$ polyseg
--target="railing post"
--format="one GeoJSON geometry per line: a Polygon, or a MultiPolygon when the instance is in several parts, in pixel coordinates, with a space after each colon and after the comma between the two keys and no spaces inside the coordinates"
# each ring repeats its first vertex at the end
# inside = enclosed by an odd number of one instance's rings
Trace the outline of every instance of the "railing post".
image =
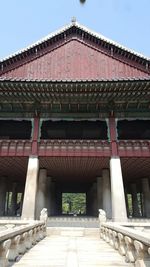
{"type": "Polygon", "coordinates": [[[26,232],[22,234],[21,235],[19,245],[19,254],[24,254],[26,251],[27,250],[26,245],[27,232],[26,232]]]}
{"type": "Polygon", "coordinates": [[[134,242],[135,250],[135,267],[145,267],[150,266],[150,259],[148,251],[148,247],[144,245],[144,244],[139,241],[135,240],[134,242]]]}
{"type": "Polygon", "coordinates": [[[11,261],[16,261],[17,258],[19,254],[18,247],[18,246],[20,239],[20,235],[19,235],[15,236],[15,237],[11,239],[11,243],[8,256],[8,260],[11,261]]]}
{"type": "Polygon", "coordinates": [[[103,239],[104,231],[104,227],[102,225],[99,230],[100,232],[100,238],[103,239]]]}
{"type": "Polygon", "coordinates": [[[120,254],[124,256],[126,253],[125,242],[123,234],[119,233],[118,232],[119,246],[118,250],[120,254]]]}
{"type": "Polygon", "coordinates": [[[111,246],[113,246],[113,232],[110,228],[108,231],[109,231],[109,241],[111,246]]]}
{"type": "Polygon", "coordinates": [[[39,226],[37,227],[36,228],[36,242],[39,242],[41,239],[40,230],[40,226],[39,226]]]}
{"type": "Polygon", "coordinates": [[[125,256],[126,262],[135,262],[135,249],[133,241],[130,237],[126,236],[125,235],[126,250],[126,254],[125,256]]]}
{"type": "Polygon", "coordinates": [[[34,246],[37,242],[37,228],[36,226],[33,230],[32,243],[34,246]]]}
{"type": "Polygon", "coordinates": [[[105,228],[105,232],[104,239],[108,244],[110,241],[110,236],[109,229],[107,228],[105,228]]]}
{"type": "Polygon", "coordinates": [[[33,230],[29,230],[27,233],[26,246],[27,249],[30,249],[32,246],[32,242],[33,230]]]}
{"type": "Polygon", "coordinates": [[[119,246],[119,244],[118,235],[116,231],[113,231],[113,245],[116,250],[118,250],[119,246]]]}
{"type": "Polygon", "coordinates": [[[0,266],[3,267],[7,267],[8,265],[8,256],[7,258],[8,254],[8,251],[11,244],[11,239],[9,239],[1,243],[0,244],[0,266]]]}

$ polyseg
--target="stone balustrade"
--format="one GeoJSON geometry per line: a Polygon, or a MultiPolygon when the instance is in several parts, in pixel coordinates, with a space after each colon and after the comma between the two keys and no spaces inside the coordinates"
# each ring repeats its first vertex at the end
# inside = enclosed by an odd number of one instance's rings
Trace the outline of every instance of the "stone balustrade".
{"type": "MultiPolygon", "coordinates": [[[[142,228],[141,226],[137,227],[137,223],[134,229],[134,224],[129,224],[121,225],[118,223],[102,223],[100,229],[100,237],[108,243],[115,249],[124,257],[126,262],[133,263],[134,263],[136,267],[149,267],[150,265],[150,237],[149,233],[143,231],[145,225],[145,227],[146,227],[146,223],[142,228]]],[[[149,229],[150,225],[150,224],[147,226],[149,229]]]]}
{"type": "Polygon", "coordinates": [[[40,222],[39,221],[35,222],[32,222],[28,224],[21,225],[17,225],[13,228],[11,227],[7,230],[0,232],[0,267],[5,267],[9,266],[9,263],[12,262],[16,261],[19,259],[19,255],[23,254],[38,242],[43,239],[46,235],[46,226],[44,222],[40,222]]]}

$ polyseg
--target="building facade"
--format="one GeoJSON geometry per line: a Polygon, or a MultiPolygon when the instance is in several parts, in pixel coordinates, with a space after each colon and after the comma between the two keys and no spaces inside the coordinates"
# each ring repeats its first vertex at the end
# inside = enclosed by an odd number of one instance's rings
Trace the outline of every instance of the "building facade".
{"type": "Polygon", "coordinates": [[[62,215],[62,194],[66,192],[86,193],[86,216],[97,216],[100,208],[106,211],[107,217],[115,221],[126,221],[128,216],[150,218],[150,212],[150,81],[150,60],[90,30],[74,21],[69,25],[50,35],[29,47],[5,59],[0,62],[0,216],[12,216],[21,215],[23,219],[30,219],[39,218],[42,208],[47,207],[49,216],[62,215]]]}

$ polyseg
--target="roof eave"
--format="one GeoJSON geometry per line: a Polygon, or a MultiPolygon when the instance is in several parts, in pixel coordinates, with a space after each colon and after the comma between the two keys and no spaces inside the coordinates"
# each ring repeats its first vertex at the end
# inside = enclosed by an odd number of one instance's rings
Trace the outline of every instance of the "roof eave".
{"type": "Polygon", "coordinates": [[[12,64],[16,61],[20,59],[28,56],[28,55],[33,53],[33,51],[34,49],[36,54],[36,49],[38,48],[44,43],[48,41],[53,38],[65,33],[65,32],[73,27],[75,27],[88,34],[96,38],[101,41],[105,42],[106,43],[110,46],[113,47],[119,51],[122,51],[124,55],[127,54],[130,56],[132,56],[140,61],[144,61],[146,66],[147,63],[147,69],[149,73],[150,63],[150,58],[146,57],[143,55],[125,47],[107,38],[100,34],[95,32],[84,26],[75,21],[73,21],[70,23],[58,30],[53,32],[50,34],[29,46],[12,54],[7,57],[2,59],[0,62],[0,67],[1,67],[0,71],[2,71],[5,64],[11,65],[12,64]]]}

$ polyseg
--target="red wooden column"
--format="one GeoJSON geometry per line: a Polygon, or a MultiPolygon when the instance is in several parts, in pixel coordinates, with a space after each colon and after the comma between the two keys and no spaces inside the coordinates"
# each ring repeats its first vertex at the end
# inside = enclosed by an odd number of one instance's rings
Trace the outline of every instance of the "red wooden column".
{"type": "Polygon", "coordinates": [[[40,121],[39,117],[35,117],[34,119],[33,128],[32,145],[32,155],[38,155],[38,143],[39,129],[39,121],[40,121]]]}
{"type": "Polygon", "coordinates": [[[115,117],[110,117],[109,120],[109,131],[110,135],[111,151],[111,156],[118,156],[117,143],[117,133],[116,128],[115,117]]]}

